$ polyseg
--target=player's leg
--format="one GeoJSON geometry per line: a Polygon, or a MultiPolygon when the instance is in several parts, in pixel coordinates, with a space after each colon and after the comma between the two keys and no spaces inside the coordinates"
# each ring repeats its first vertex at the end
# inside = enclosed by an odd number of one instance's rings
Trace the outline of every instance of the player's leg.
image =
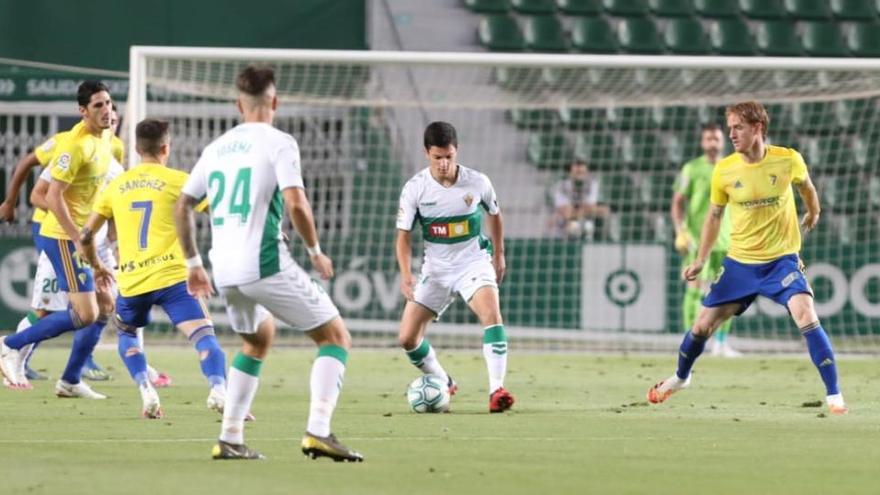
{"type": "Polygon", "coordinates": [[[238,287],[221,287],[220,291],[227,304],[227,312],[232,329],[242,337],[243,341],[241,351],[233,358],[227,377],[227,390],[220,435],[218,442],[213,448],[212,455],[213,459],[264,459],[264,455],[244,445],[244,425],[259,385],[259,377],[263,361],[268,353],[274,338],[275,327],[272,315],[264,308],[241,292],[238,287]]]}
{"type": "MultiPolygon", "coordinates": [[[[683,329],[687,332],[692,328],[701,307],[701,300],[704,292],[702,289],[699,281],[695,280],[693,281],[685,281],[685,290],[682,302],[682,313],[683,329]]],[[[692,250],[682,259],[682,270],[693,262],[696,253],[692,250]]]]}
{"type": "Polygon", "coordinates": [[[115,330],[117,335],[117,351],[130,376],[137,386],[142,399],[141,416],[147,419],[158,419],[164,416],[159,396],[149,379],[148,367],[146,355],[141,342],[137,336],[137,328],[147,325],[150,320],[150,310],[154,304],[155,294],[151,292],[131,297],[117,296],[116,303],[116,315],[112,318],[109,326],[115,330]]]}
{"type": "Polygon", "coordinates": [[[207,309],[202,303],[187,292],[185,281],[156,292],[156,304],[160,305],[167,314],[172,322],[187,338],[195,348],[199,361],[200,368],[209,386],[209,395],[207,399],[207,407],[222,414],[225,406],[226,386],[226,356],[216,337],[213,325],[209,318],[207,309]]]}
{"type": "Polygon", "coordinates": [[[406,302],[400,324],[398,338],[400,344],[412,364],[426,374],[431,374],[439,376],[447,383],[450,394],[455,394],[458,388],[457,384],[446,371],[441,364],[434,348],[425,336],[428,324],[434,319],[438,318],[453,300],[450,288],[441,277],[422,273],[414,290],[414,300],[406,302]]]}
{"type": "MultiPolygon", "coordinates": [[[[81,373],[83,378],[93,381],[107,381],[112,377],[94,360],[94,351],[86,359],[81,373]]],[[[117,264],[114,252],[105,238],[98,243],[98,248],[97,253],[104,266],[116,268],[117,264]]],[[[118,290],[114,283],[111,289],[110,300],[115,301],[118,295],[118,290]]]]}
{"type": "MultiPolygon", "coordinates": [[[[58,281],[51,263],[46,254],[40,251],[35,274],[31,305],[33,309],[19,322],[16,332],[24,331],[42,318],[53,312],[66,310],[69,304],[65,292],[60,290],[58,281]]],[[[48,378],[41,375],[28,366],[38,345],[37,343],[32,345],[27,353],[23,357],[24,375],[29,380],[44,380],[48,378]]]]}
{"type": "Polygon", "coordinates": [[[788,308],[794,320],[805,339],[811,359],[817,369],[826,388],[826,402],[832,414],[840,415],[848,412],[838,384],[838,377],[835,358],[831,342],[826,332],[823,328],[816,314],[812,296],[806,293],[801,293],[792,296],[788,302],[788,308]]]}
{"type": "Polygon", "coordinates": [[[712,335],[723,323],[744,310],[743,304],[739,302],[732,302],[710,307],[703,306],[692,329],[686,333],[679,348],[677,371],[672,376],[654,385],[648,392],[647,397],[650,403],[660,403],[665,401],[675,392],[689,386],[692,368],[696,360],[704,351],[707,341],[712,335]]]}
{"type": "Polygon", "coordinates": [[[306,431],[301,442],[302,452],[311,458],[328,457],[336,461],[360,462],[364,456],[344,445],[332,434],[331,419],[341,392],[351,341],[351,337],[336,307],[321,286],[316,283],[297,265],[292,265],[283,271],[256,283],[241,287],[241,291],[256,300],[275,316],[297,330],[303,331],[314,341],[318,348],[316,358],[313,363],[310,375],[310,406],[306,431]]]}
{"type": "MultiPolygon", "coordinates": [[[[0,339],[0,370],[12,383],[27,386],[28,382],[18,371],[30,345],[55,337],[65,332],[87,330],[80,337],[80,341],[87,343],[91,340],[82,337],[94,335],[95,331],[93,327],[99,319],[99,312],[91,270],[88,266],[83,264],[75,254],[74,245],[70,241],[42,238],[41,244],[51,263],[58,277],[59,290],[67,293],[70,301],[70,307],[65,311],[56,312],[41,319],[24,331],[0,339]]],[[[76,370],[76,382],[79,383],[79,370],[76,370]]]]}
{"type": "MultiPolygon", "coordinates": [[[[724,252],[713,251],[710,256],[699,278],[700,294],[696,308],[700,307],[699,301],[701,301],[704,294],[708,294],[712,283],[717,280],[721,273],[724,256],[724,252]]],[[[722,323],[714,334],[711,349],[712,355],[730,358],[742,357],[741,353],[732,348],[727,337],[732,326],[733,319],[731,318],[722,323]]]]}
{"type": "MultiPolygon", "coordinates": [[[[171,378],[167,373],[159,371],[153,367],[148,362],[147,367],[148,376],[151,383],[155,388],[165,388],[171,386],[172,382],[171,378]]],[[[138,344],[141,349],[144,349],[144,327],[138,327],[136,333],[138,344]]]]}
{"type": "MultiPolygon", "coordinates": [[[[480,322],[483,329],[483,344],[482,349],[488,372],[489,380],[489,410],[494,413],[501,412],[511,408],[516,400],[504,387],[504,380],[506,375],[508,352],[508,344],[500,310],[500,305],[497,287],[493,281],[493,285],[485,285],[477,289],[469,299],[468,304],[480,322]]],[[[468,290],[461,294],[466,297],[468,290]]]]}
{"type": "MultiPolygon", "coordinates": [[[[102,292],[96,293],[92,284],[88,292],[69,293],[69,298],[72,306],[77,313],[89,311],[96,311],[96,315],[90,324],[78,329],[74,334],[70,356],[60,379],[56,384],[55,392],[58,397],[67,398],[77,398],[106,399],[104,395],[95,392],[81,380],[83,367],[99,342],[102,332],[113,312],[114,303],[110,294],[102,292]]],[[[87,282],[93,284],[91,277],[91,270],[89,267],[87,282]]]]}

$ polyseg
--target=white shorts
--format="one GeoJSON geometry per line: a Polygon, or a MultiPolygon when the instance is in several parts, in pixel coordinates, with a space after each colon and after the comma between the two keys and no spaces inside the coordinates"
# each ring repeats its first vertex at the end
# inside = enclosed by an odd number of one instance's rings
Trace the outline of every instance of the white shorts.
{"type": "Polygon", "coordinates": [[[438,318],[455,299],[455,294],[458,293],[465,302],[469,302],[478,289],[485,287],[497,288],[496,274],[490,259],[479,259],[467,265],[462,269],[446,273],[422,273],[414,291],[414,300],[434,313],[438,318]]]}
{"type": "Polygon", "coordinates": [[[54,269],[48,257],[45,252],[41,252],[38,259],[33,288],[31,306],[34,309],[52,312],[66,310],[68,307],[68,301],[67,294],[59,289],[58,282],[54,269]]]}
{"type": "Polygon", "coordinates": [[[339,316],[339,311],[323,288],[308,276],[306,272],[295,263],[276,274],[249,284],[219,288],[220,294],[225,298],[230,325],[238,333],[250,334],[255,333],[259,324],[271,316],[275,317],[299,331],[307,331],[315,329],[339,316]]]}

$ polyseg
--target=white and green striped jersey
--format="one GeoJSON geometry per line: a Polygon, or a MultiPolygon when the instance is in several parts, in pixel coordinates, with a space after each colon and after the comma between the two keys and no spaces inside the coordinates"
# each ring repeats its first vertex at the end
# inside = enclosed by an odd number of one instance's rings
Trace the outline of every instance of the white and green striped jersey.
{"type": "Polygon", "coordinates": [[[209,201],[212,231],[212,246],[209,252],[215,284],[220,287],[248,284],[277,273],[293,263],[288,247],[284,241],[280,230],[284,208],[281,190],[292,187],[303,187],[298,146],[293,137],[265,123],[243,123],[228,131],[208,145],[203,151],[181,192],[197,199],[207,196],[209,201]]]}
{"type": "Polygon", "coordinates": [[[491,250],[491,243],[481,234],[483,210],[494,216],[500,213],[495,191],[488,177],[477,171],[458,164],[458,178],[452,186],[445,187],[435,180],[427,167],[419,172],[404,185],[400,199],[397,223],[397,228],[409,232],[419,222],[425,243],[425,258],[422,271],[444,270],[458,266],[487,255],[491,250]]]}

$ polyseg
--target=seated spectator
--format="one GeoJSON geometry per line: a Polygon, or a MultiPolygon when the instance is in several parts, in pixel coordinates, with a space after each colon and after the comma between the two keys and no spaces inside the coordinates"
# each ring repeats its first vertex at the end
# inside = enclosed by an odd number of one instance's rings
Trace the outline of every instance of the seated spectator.
{"type": "Polygon", "coordinates": [[[569,166],[568,177],[558,182],[553,188],[554,224],[556,232],[559,237],[594,239],[597,231],[602,232],[607,224],[606,220],[610,214],[610,208],[606,205],[599,203],[599,181],[591,175],[585,161],[575,160],[569,166]]]}

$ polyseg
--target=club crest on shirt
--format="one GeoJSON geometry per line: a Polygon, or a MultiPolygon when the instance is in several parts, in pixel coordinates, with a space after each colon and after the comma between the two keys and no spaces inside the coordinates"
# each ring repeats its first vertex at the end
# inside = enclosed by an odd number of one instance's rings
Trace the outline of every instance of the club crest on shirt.
{"type": "Polygon", "coordinates": [[[474,200],[474,196],[470,193],[467,193],[463,198],[466,205],[469,207],[471,206],[474,200]]]}

